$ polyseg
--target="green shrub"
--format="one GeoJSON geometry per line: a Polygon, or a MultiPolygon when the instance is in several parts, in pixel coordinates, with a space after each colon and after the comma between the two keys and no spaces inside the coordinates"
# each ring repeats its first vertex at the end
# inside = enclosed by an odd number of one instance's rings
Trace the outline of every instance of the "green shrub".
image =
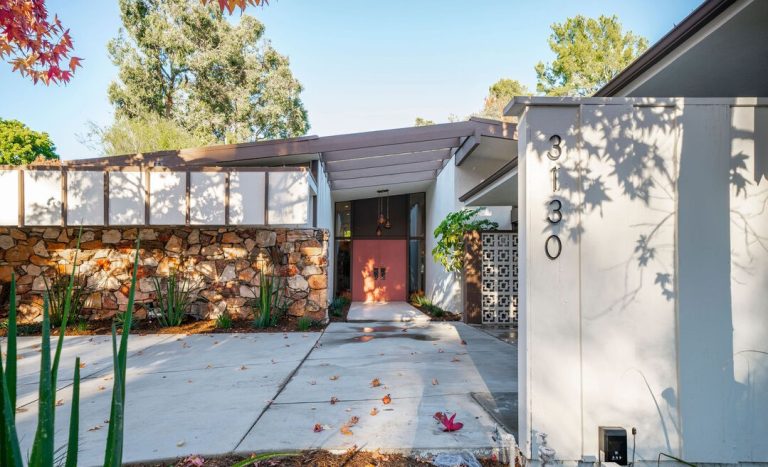
{"type": "Polygon", "coordinates": [[[44,282],[49,303],[49,310],[50,322],[52,326],[60,326],[62,321],[63,312],[67,298],[70,300],[70,316],[79,317],[85,304],[87,297],[90,292],[86,284],[86,277],[82,274],[76,274],[73,283],[70,294],[69,282],[70,284],[70,275],[61,273],[57,271],[51,279],[50,284],[48,279],[44,277],[44,282]]]}
{"type": "MultiPolygon", "coordinates": [[[[38,422],[31,453],[22,455],[19,443],[15,420],[17,388],[17,320],[15,275],[11,276],[11,284],[5,370],[0,359],[0,465],[22,467],[26,461],[27,465],[47,467],[62,464],[66,467],[73,467],[77,465],[79,435],[79,420],[80,358],[76,358],[74,367],[72,403],[66,453],[60,460],[55,457],[62,447],[56,449],[54,445],[55,409],[58,371],[65,333],[60,331],[54,354],[51,359],[50,326],[50,308],[48,296],[44,296],[43,317],[41,328],[41,354],[38,402],[38,422]]],[[[112,333],[114,380],[109,428],[103,466],[114,467],[121,465],[123,439],[125,380],[127,361],[127,342],[129,333],[123,332],[118,349],[115,327],[113,323],[112,333]]],[[[63,302],[61,328],[65,330],[71,311],[76,270],[77,252],[63,302]]],[[[130,326],[135,290],[139,245],[137,240],[136,252],[127,308],[124,319],[130,326]]]]}
{"type": "Polygon", "coordinates": [[[449,213],[433,232],[438,241],[432,252],[434,260],[442,264],[448,272],[460,272],[463,267],[464,232],[486,230],[494,230],[498,228],[498,223],[484,219],[475,219],[481,208],[474,209],[465,209],[455,212],[449,213]]]}
{"type": "Polygon", "coordinates": [[[263,328],[275,326],[285,308],[284,292],[285,288],[285,278],[280,276],[264,274],[263,270],[260,274],[259,293],[258,297],[254,302],[254,313],[255,317],[254,324],[256,328],[263,328]]]}
{"type": "Polygon", "coordinates": [[[225,311],[225,312],[219,315],[216,320],[215,327],[221,329],[229,329],[233,326],[233,321],[229,313],[225,311]]]}
{"type": "Polygon", "coordinates": [[[156,295],[156,306],[153,311],[161,326],[166,327],[181,325],[186,314],[197,292],[195,283],[190,279],[176,269],[172,269],[167,277],[162,280],[156,277],[153,277],[156,295]]]}
{"type": "Polygon", "coordinates": [[[342,316],[344,307],[348,305],[350,301],[347,297],[341,296],[337,296],[339,297],[334,298],[329,307],[329,311],[332,316],[338,317],[342,316]]]}
{"type": "Polygon", "coordinates": [[[309,330],[313,323],[311,319],[309,317],[303,316],[298,319],[297,326],[298,330],[302,332],[309,330]]]}

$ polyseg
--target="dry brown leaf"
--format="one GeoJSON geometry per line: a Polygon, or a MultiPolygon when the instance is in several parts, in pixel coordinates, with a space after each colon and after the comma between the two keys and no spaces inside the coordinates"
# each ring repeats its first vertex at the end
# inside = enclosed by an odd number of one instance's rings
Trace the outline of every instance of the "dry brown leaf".
{"type": "Polygon", "coordinates": [[[432,383],[432,385],[439,385],[439,381],[435,378],[433,378],[432,383]]]}
{"type": "Polygon", "coordinates": [[[58,399],[60,400],[57,400],[55,405],[58,406],[62,406],[64,404],[64,400],[62,399],[58,399]]]}
{"type": "Polygon", "coordinates": [[[314,425],[313,430],[316,433],[322,432],[324,428],[323,427],[321,424],[318,423],[314,425]]]}
{"type": "Polygon", "coordinates": [[[338,380],[337,379],[339,378],[338,375],[334,375],[328,378],[332,381],[338,380]]]}
{"type": "Polygon", "coordinates": [[[80,364],[80,368],[82,369],[86,367],[86,363],[82,362],[80,364]]]}
{"type": "Polygon", "coordinates": [[[389,393],[382,398],[382,400],[383,404],[387,405],[391,403],[392,400],[389,393]]]}
{"type": "Polygon", "coordinates": [[[458,357],[454,356],[451,361],[452,362],[458,362],[461,360],[458,357]]]}
{"type": "Polygon", "coordinates": [[[100,429],[101,429],[102,426],[101,425],[97,425],[88,429],[88,431],[96,431],[100,429]]]}
{"type": "Polygon", "coordinates": [[[98,386],[98,390],[101,391],[103,391],[107,388],[104,386],[98,386]]]}
{"type": "Polygon", "coordinates": [[[243,364],[240,368],[241,372],[242,371],[249,369],[244,365],[243,364]]]}
{"type": "Polygon", "coordinates": [[[371,417],[372,416],[376,416],[379,412],[378,409],[374,407],[370,412],[371,417]]]}
{"type": "Polygon", "coordinates": [[[354,416],[352,417],[351,417],[348,423],[349,426],[353,426],[357,424],[359,421],[359,417],[355,416],[354,416]]]}
{"type": "Polygon", "coordinates": [[[374,378],[371,382],[371,387],[378,387],[382,384],[381,383],[379,379],[380,378],[374,378]]]}
{"type": "Polygon", "coordinates": [[[330,402],[333,406],[335,404],[340,400],[337,397],[333,396],[332,398],[331,396],[330,402]]]}
{"type": "Polygon", "coordinates": [[[16,409],[16,413],[23,413],[28,411],[28,409],[21,407],[20,407],[16,409]]]}
{"type": "Polygon", "coordinates": [[[341,434],[346,435],[352,435],[353,433],[347,425],[343,425],[340,430],[341,434]]]}

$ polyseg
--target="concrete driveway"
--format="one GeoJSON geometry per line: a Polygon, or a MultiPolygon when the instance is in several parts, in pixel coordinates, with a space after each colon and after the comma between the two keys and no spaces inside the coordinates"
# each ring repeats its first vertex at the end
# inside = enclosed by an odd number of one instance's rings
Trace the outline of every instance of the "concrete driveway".
{"type": "MultiPolygon", "coordinates": [[[[200,454],[306,449],[311,448],[346,449],[354,445],[367,449],[425,452],[469,448],[486,452],[499,444],[492,437],[497,423],[476,401],[474,393],[494,395],[516,391],[516,347],[461,323],[333,323],[322,333],[181,335],[130,336],[124,460],[128,462],[200,454]],[[455,412],[465,428],[455,433],[443,433],[432,417],[437,410],[455,412]],[[344,436],[339,429],[353,416],[360,418],[350,434],[344,436]],[[326,428],[318,434],[312,430],[316,423],[326,428]],[[393,401],[385,405],[381,399],[388,393],[393,401]],[[371,387],[375,377],[382,385],[371,387]]],[[[71,397],[71,381],[75,355],[82,357],[80,444],[80,465],[101,465],[107,431],[112,382],[112,363],[110,337],[66,337],[57,399],[61,400],[56,412],[56,445],[66,443],[71,397]]],[[[39,363],[39,338],[20,338],[18,427],[24,451],[30,449],[37,421],[37,383],[39,363]]]]}

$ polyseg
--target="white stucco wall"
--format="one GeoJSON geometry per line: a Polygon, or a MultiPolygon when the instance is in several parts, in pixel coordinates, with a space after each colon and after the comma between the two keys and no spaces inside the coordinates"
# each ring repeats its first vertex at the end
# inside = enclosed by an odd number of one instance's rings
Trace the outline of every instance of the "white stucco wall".
{"type": "Polygon", "coordinates": [[[264,191],[265,181],[265,172],[244,172],[232,172],[230,175],[230,223],[234,225],[263,225],[265,222],[265,195],[264,191]]]}
{"type": "Polygon", "coordinates": [[[17,171],[13,170],[0,170],[0,197],[3,201],[0,211],[0,225],[17,225],[19,221],[19,211],[18,207],[19,199],[19,193],[18,189],[19,179],[19,175],[17,171]]]}
{"type": "Polygon", "coordinates": [[[526,457],[538,460],[537,434],[546,433],[559,461],[587,461],[597,458],[599,426],[637,427],[636,460],[654,464],[660,451],[698,463],[768,462],[768,322],[765,305],[768,301],[768,235],[768,181],[754,174],[768,169],[768,113],[753,100],[606,100],[556,101],[541,99],[526,108],[519,126],[521,269],[519,341],[519,443],[526,457]],[[554,261],[544,254],[548,236],[558,235],[563,250],[554,261]],[[550,137],[560,135],[561,157],[553,162],[547,155],[556,153],[550,137]],[[555,219],[553,199],[562,204],[562,221],[552,224],[547,217],[555,219]],[[552,192],[552,169],[557,167],[558,189],[552,192]]]}
{"type": "Polygon", "coordinates": [[[104,225],[104,173],[100,171],[73,170],[67,173],[67,224],[72,225],[104,225]]]}
{"type": "Polygon", "coordinates": [[[327,229],[330,234],[327,255],[328,261],[327,266],[328,288],[327,286],[329,300],[333,300],[333,289],[335,270],[335,254],[334,242],[335,238],[334,221],[334,212],[335,210],[329,182],[323,164],[318,164],[317,187],[317,227],[327,229]]]}
{"type": "Polygon", "coordinates": [[[62,217],[62,176],[60,170],[25,170],[24,175],[24,212],[26,225],[60,225],[62,217]]]}
{"type": "MultiPolygon", "coordinates": [[[[447,272],[442,265],[433,260],[431,253],[436,244],[437,240],[432,234],[441,221],[451,212],[461,209],[465,204],[457,200],[459,196],[483,179],[478,179],[477,171],[473,169],[471,174],[462,173],[463,167],[456,167],[452,157],[447,163],[426,193],[426,289],[425,293],[439,306],[444,309],[458,312],[462,311],[461,282],[461,275],[447,272]]],[[[511,225],[511,206],[497,206],[495,207],[485,207],[478,213],[478,217],[497,222],[500,229],[509,229],[511,225]]]]}
{"type": "Polygon", "coordinates": [[[137,171],[114,171],[109,173],[109,225],[142,225],[145,221],[145,190],[144,173],[137,171]]]}
{"type": "Polygon", "coordinates": [[[308,172],[287,171],[285,172],[270,172],[268,179],[268,224],[273,225],[306,225],[309,220],[309,195],[308,172]]]}
{"type": "Polygon", "coordinates": [[[185,225],[186,217],[186,172],[162,171],[153,171],[149,174],[150,185],[150,224],[155,225],[185,225]]]}
{"type": "MultiPolygon", "coordinates": [[[[191,172],[190,177],[190,223],[194,225],[225,225],[225,199],[226,193],[225,184],[226,174],[221,172],[206,172],[191,172]]],[[[238,209],[242,205],[238,204],[238,209]]]]}

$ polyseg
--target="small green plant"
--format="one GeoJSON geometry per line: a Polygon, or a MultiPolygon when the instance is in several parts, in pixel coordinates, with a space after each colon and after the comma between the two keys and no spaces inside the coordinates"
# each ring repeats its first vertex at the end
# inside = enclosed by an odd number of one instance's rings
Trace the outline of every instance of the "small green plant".
{"type": "Polygon", "coordinates": [[[52,326],[57,327],[61,325],[66,299],[70,300],[69,310],[70,316],[80,316],[90,290],[87,286],[86,277],[82,274],[75,274],[71,289],[70,284],[71,275],[62,273],[57,270],[55,274],[50,280],[44,277],[44,282],[49,303],[50,322],[52,326]]]}
{"type": "Polygon", "coordinates": [[[233,321],[231,315],[226,311],[219,315],[216,320],[215,326],[219,329],[229,329],[233,326],[233,321]]]}
{"type": "Polygon", "coordinates": [[[298,331],[303,332],[309,330],[313,323],[313,322],[310,318],[306,316],[303,316],[298,319],[297,325],[298,331]]]}
{"type": "Polygon", "coordinates": [[[410,299],[412,305],[420,307],[432,303],[430,299],[426,297],[423,293],[418,293],[416,292],[411,294],[410,299]]]}
{"type": "Polygon", "coordinates": [[[255,318],[254,325],[258,328],[265,328],[275,326],[281,315],[284,310],[285,302],[284,297],[285,283],[285,279],[280,276],[264,274],[263,270],[260,274],[259,295],[255,302],[255,318]]]}
{"type": "Polygon", "coordinates": [[[338,297],[334,298],[329,307],[330,314],[333,316],[338,317],[342,316],[344,307],[348,305],[350,302],[348,298],[343,296],[338,297]]]}
{"type": "Polygon", "coordinates": [[[88,328],[88,323],[86,319],[82,318],[79,317],[76,323],[75,327],[77,331],[81,332],[85,332],[88,328]]]}
{"type": "Polygon", "coordinates": [[[156,294],[156,306],[153,311],[161,326],[166,327],[181,325],[186,314],[197,292],[195,283],[190,279],[176,269],[172,269],[167,277],[162,280],[153,276],[156,294]]]}
{"type": "Polygon", "coordinates": [[[473,209],[464,209],[450,213],[445,218],[434,231],[434,235],[438,242],[431,252],[434,260],[442,264],[448,272],[458,272],[462,270],[463,264],[464,233],[472,231],[493,230],[498,229],[498,223],[483,219],[476,218],[482,207],[473,209]]]}

